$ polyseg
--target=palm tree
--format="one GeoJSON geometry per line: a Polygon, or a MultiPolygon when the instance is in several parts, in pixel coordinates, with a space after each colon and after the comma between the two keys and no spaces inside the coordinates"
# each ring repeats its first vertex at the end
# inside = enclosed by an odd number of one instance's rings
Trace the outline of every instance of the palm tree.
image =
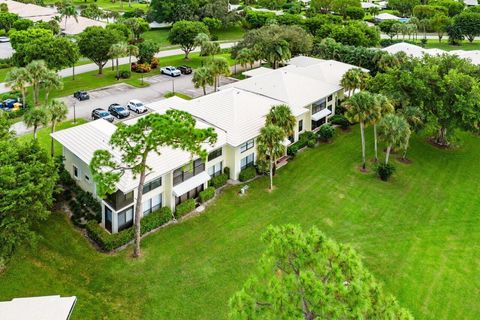
{"type": "Polygon", "coordinates": [[[257,138],[257,147],[258,155],[260,160],[264,160],[269,162],[270,187],[269,188],[271,191],[273,188],[273,169],[277,159],[285,154],[285,147],[283,143],[285,132],[283,129],[278,126],[272,124],[268,124],[260,130],[260,134],[257,138]]]}
{"type": "Polygon", "coordinates": [[[250,65],[250,70],[255,62],[255,59],[254,54],[252,50],[247,48],[242,48],[238,53],[236,59],[240,65],[244,68],[246,68],[249,63],[250,65]]]}
{"type": "Polygon", "coordinates": [[[33,127],[34,140],[38,139],[37,138],[37,131],[40,126],[44,126],[48,125],[48,121],[49,119],[48,114],[45,108],[29,108],[31,109],[27,110],[23,117],[23,120],[27,128],[33,127]]]}
{"type": "Polygon", "coordinates": [[[395,110],[393,105],[387,97],[381,94],[375,94],[374,96],[377,107],[373,110],[371,123],[373,124],[374,138],[374,158],[376,163],[378,160],[378,152],[377,131],[377,124],[385,115],[389,113],[393,113],[395,110]]]}
{"type": "Polygon", "coordinates": [[[42,86],[45,90],[45,104],[48,104],[48,100],[50,91],[53,89],[59,90],[63,89],[63,84],[62,77],[58,75],[55,71],[51,70],[48,70],[47,75],[46,73],[45,77],[42,82],[42,86]]]}
{"type": "Polygon", "coordinates": [[[289,60],[291,57],[291,53],[288,42],[282,39],[278,39],[278,40],[273,42],[269,48],[267,50],[266,57],[274,69],[276,69],[279,63],[289,60]]]}
{"type": "Polygon", "coordinates": [[[345,117],[351,122],[359,122],[360,126],[362,149],[362,167],[364,171],[366,168],[365,141],[364,129],[366,125],[370,123],[372,118],[372,114],[376,113],[376,108],[378,108],[374,95],[367,91],[362,91],[355,94],[348,99],[344,102],[344,106],[346,109],[345,117]]]}
{"type": "Polygon", "coordinates": [[[196,69],[193,75],[192,80],[193,83],[195,88],[200,88],[201,86],[203,90],[203,94],[206,95],[206,86],[208,85],[212,86],[214,83],[214,76],[211,69],[208,67],[201,67],[197,69],[196,69]]]}
{"type": "Polygon", "coordinates": [[[125,56],[128,52],[128,46],[126,42],[117,42],[119,43],[112,44],[109,50],[109,56],[116,59],[117,79],[117,81],[120,77],[119,66],[119,58],[125,56]]]}
{"type": "Polygon", "coordinates": [[[25,67],[28,74],[29,79],[29,83],[31,84],[33,91],[33,99],[34,105],[39,105],[40,101],[39,100],[39,94],[40,88],[43,82],[47,77],[49,71],[44,61],[42,60],[35,60],[30,63],[25,67]]]}
{"type": "Polygon", "coordinates": [[[366,72],[363,71],[359,68],[352,68],[347,71],[342,77],[341,81],[341,85],[348,93],[348,97],[351,97],[352,93],[357,89],[364,90],[371,76],[366,72]]]}
{"type": "Polygon", "coordinates": [[[29,83],[30,79],[29,75],[26,69],[24,68],[16,68],[16,67],[11,69],[11,71],[7,73],[6,80],[6,85],[16,91],[20,91],[22,95],[22,103],[25,107],[26,99],[26,88],[29,83]]]}
{"type": "Polygon", "coordinates": [[[128,45],[127,48],[127,52],[129,56],[129,60],[130,72],[132,71],[131,66],[131,60],[132,56],[138,56],[139,54],[139,50],[138,46],[132,45],[128,45]]]}
{"type": "Polygon", "coordinates": [[[230,73],[230,68],[227,60],[223,57],[215,57],[210,60],[210,61],[207,67],[210,68],[211,71],[214,77],[214,91],[217,91],[217,88],[219,84],[219,80],[220,76],[228,76],[230,73]]]}
{"type": "Polygon", "coordinates": [[[386,153],[385,164],[388,164],[390,153],[392,148],[396,147],[404,149],[408,146],[409,139],[411,134],[411,131],[407,121],[402,117],[398,115],[394,114],[388,114],[380,121],[379,126],[379,139],[387,144],[387,149],[386,153]]]}
{"type": "MultiPolygon", "coordinates": [[[[68,109],[65,103],[65,102],[58,100],[54,99],[48,104],[47,104],[46,108],[48,113],[49,121],[51,125],[51,133],[54,133],[55,131],[56,124],[67,119],[68,109]]],[[[51,155],[53,158],[54,154],[54,140],[52,136],[51,141],[51,155]]]]}
{"type": "Polygon", "coordinates": [[[293,134],[296,123],[296,119],[293,115],[289,106],[284,104],[282,105],[273,106],[270,110],[266,117],[266,125],[275,125],[279,127],[284,131],[284,135],[283,139],[287,138],[293,134]]]}
{"type": "Polygon", "coordinates": [[[60,14],[60,19],[65,18],[64,22],[65,26],[64,25],[64,30],[66,30],[67,24],[67,20],[69,17],[73,17],[78,24],[78,14],[75,7],[71,1],[69,0],[64,0],[61,5],[61,6],[57,7],[60,14]]]}
{"type": "MultiPolygon", "coordinates": [[[[416,107],[408,105],[403,107],[403,108],[399,110],[399,114],[407,121],[411,129],[415,132],[419,132],[424,125],[424,115],[420,107],[416,107]]],[[[403,147],[403,152],[402,159],[407,161],[407,153],[409,144],[408,143],[403,147]]]]}

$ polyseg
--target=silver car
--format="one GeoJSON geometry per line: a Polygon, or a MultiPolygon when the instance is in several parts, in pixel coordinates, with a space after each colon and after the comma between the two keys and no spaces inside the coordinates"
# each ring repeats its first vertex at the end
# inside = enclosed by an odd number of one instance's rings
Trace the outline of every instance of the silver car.
{"type": "Polygon", "coordinates": [[[140,114],[141,113],[147,112],[147,109],[143,102],[142,102],[139,100],[133,99],[128,102],[127,107],[130,110],[140,114]]]}

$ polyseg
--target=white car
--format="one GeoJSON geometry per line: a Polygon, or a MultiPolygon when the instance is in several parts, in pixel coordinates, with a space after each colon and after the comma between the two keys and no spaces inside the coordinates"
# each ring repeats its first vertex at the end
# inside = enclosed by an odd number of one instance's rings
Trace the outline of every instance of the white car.
{"type": "Polygon", "coordinates": [[[169,75],[173,77],[180,76],[182,72],[175,67],[171,66],[166,66],[168,67],[162,67],[161,69],[161,73],[164,74],[169,75]]]}
{"type": "Polygon", "coordinates": [[[142,102],[139,100],[133,99],[135,100],[130,100],[127,105],[127,107],[128,109],[137,113],[143,113],[147,111],[147,109],[143,102],[142,102]]]}

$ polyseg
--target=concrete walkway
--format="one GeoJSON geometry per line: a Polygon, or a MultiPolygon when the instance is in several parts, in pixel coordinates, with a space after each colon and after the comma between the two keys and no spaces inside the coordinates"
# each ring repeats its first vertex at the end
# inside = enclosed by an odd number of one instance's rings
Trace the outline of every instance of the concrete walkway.
{"type": "MultiPolygon", "coordinates": [[[[86,64],[75,67],[75,74],[80,74],[98,70],[98,66],[94,63],[89,63],[91,64],[86,64]]],[[[161,58],[184,54],[184,52],[180,49],[173,49],[169,50],[161,51],[155,55],[156,57],[161,58]]],[[[61,77],[65,77],[73,75],[73,69],[72,67],[60,70],[58,73],[61,77]]],[[[10,88],[7,87],[4,82],[0,84],[0,94],[6,93],[10,91],[10,88]]],[[[230,48],[234,46],[236,42],[228,42],[226,43],[221,43],[220,46],[223,49],[230,48]]],[[[119,65],[129,64],[129,57],[119,58],[119,65]]],[[[198,48],[191,52],[198,52],[201,50],[198,48]]],[[[136,61],[136,57],[132,57],[132,62],[136,61]]],[[[105,66],[106,68],[109,62],[105,66]]]]}

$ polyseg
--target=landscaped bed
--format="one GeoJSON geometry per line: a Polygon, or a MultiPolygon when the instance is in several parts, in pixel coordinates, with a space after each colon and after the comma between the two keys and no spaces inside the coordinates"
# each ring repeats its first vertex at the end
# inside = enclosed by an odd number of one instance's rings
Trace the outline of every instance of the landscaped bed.
{"type": "MultiPolygon", "coordinates": [[[[409,157],[413,162],[408,165],[395,162],[398,171],[389,182],[381,182],[372,171],[364,175],[356,169],[360,161],[360,140],[358,127],[347,133],[339,133],[333,143],[320,145],[299,154],[274,177],[275,191],[268,193],[268,177],[251,181],[246,195],[238,197],[239,186],[226,188],[218,198],[200,215],[178,224],[169,226],[142,240],[143,256],[137,261],[130,257],[131,249],[109,256],[94,250],[83,236],[72,228],[63,213],[55,213],[42,227],[37,248],[22,248],[16,253],[4,274],[0,276],[0,300],[7,300],[13,297],[56,294],[77,296],[78,300],[72,319],[110,319],[223,319],[228,311],[228,298],[241,287],[263,251],[259,237],[269,224],[297,223],[305,227],[315,225],[335,240],[352,244],[363,257],[367,266],[392,294],[419,319],[476,319],[480,317],[480,305],[477,301],[477,289],[480,283],[477,267],[480,262],[479,172],[477,163],[480,156],[479,138],[462,134],[463,146],[457,150],[439,150],[417,136],[412,139],[409,157]]],[[[372,131],[367,129],[367,149],[372,157],[372,131]]]]}

